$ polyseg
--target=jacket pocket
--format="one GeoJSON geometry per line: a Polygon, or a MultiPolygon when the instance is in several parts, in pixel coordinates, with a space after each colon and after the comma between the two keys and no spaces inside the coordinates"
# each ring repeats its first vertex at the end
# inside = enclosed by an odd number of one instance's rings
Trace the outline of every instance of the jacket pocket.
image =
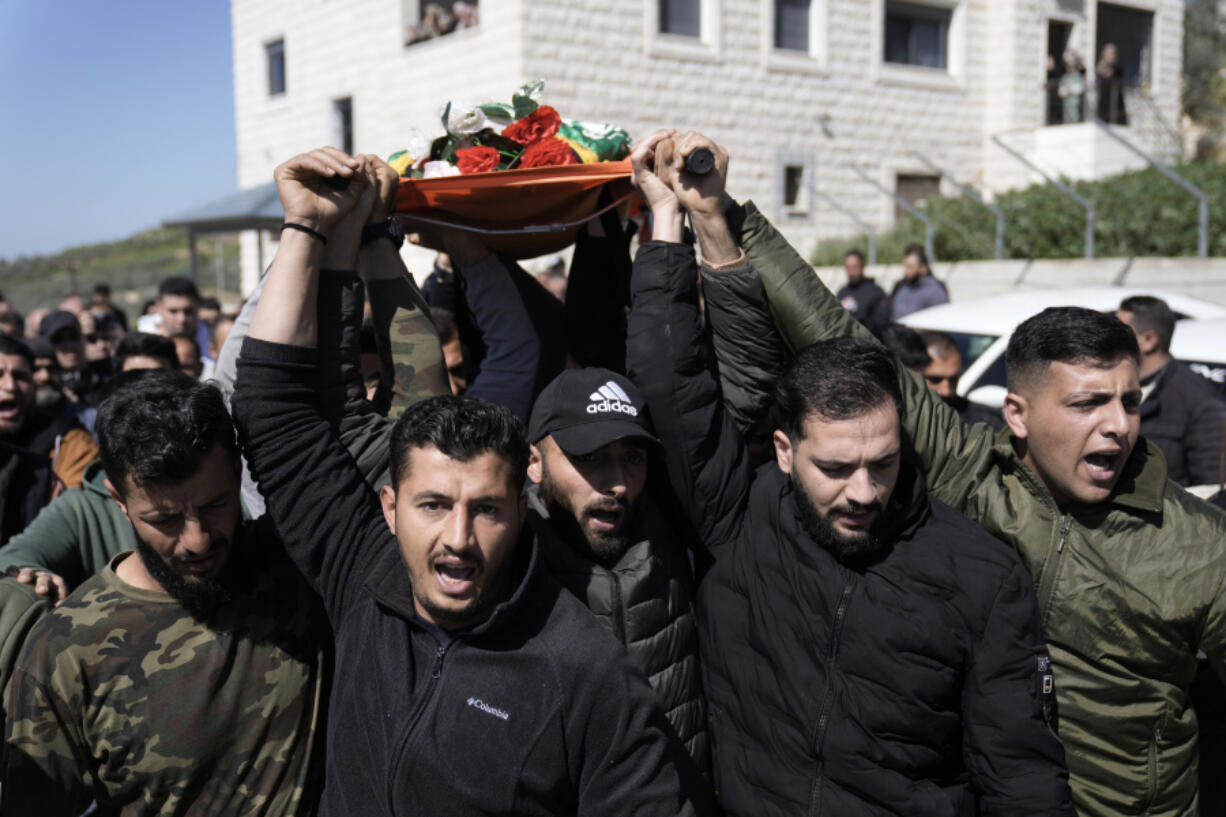
{"type": "Polygon", "coordinates": [[[1165,718],[1165,716],[1154,725],[1149,741],[1147,763],[1147,791],[1143,813],[1148,815],[1157,794],[1159,783],[1158,761],[1160,748],[1160,744],[1165,718]]]}

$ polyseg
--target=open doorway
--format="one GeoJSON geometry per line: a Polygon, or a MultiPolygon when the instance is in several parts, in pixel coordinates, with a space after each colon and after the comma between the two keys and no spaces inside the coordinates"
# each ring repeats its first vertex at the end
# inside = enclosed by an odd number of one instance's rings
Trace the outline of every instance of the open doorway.
{"type": "Polygon", "coordinates": [[[1072,23],[1049,19],[1047,32],[1046,85],[1046,124],[1055,125],[1064,123],[1062,100],[1059,94],[1059,83],[1065,72],[1064,59],[1072,33],[1072,23]]]}

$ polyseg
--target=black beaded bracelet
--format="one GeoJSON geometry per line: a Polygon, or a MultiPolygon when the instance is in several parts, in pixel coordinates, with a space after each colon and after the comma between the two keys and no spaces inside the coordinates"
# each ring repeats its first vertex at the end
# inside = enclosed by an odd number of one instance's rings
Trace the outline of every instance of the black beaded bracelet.
{"type": "Polygon", "coordinates": [[[286,222],[281,225],[280,230],[293,229],[309,235],[319,240],[325,245],[328,243],[326,236],[304,225],[296,223],[286,222]]]}

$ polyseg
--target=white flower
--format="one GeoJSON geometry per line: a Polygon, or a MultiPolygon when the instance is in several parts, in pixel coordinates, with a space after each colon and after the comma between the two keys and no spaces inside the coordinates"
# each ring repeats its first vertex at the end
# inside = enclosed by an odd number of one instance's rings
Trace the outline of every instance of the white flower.
{"type": "Polygon", "coordinates": [[[461,175],[459,168],[446,161],[431,161],[425,163],[422,168],[423,172],[423,178],[427,179],[431,178],[461,175]]]}
{"type": "Polygon", "coordinates": [[[460,135],[475,134],[487,126],[486,114],[476,105],[468,102],[453,102],[448,113],[446,124],[446,128],[449,133],[460,135]]]}
{"type": "Polygon", "coordinates": [[[406,150],[413,161],[411,166],[419,168],[429,159],[430,151],[433,140],[427,133],[417,128],[411,128],[408,134],[406,150]]]}

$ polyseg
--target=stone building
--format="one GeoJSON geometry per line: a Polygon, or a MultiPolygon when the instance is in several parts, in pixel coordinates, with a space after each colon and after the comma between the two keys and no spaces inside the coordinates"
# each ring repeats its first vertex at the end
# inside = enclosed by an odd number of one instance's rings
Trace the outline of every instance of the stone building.
{"type": "MultiPolygon", "coordinates": [[[[1142,161],[1090,125],[1062,125],[1048,91],[1050,55],[1057,66],[1068,48],[1076,51],[1086,63],[1093,111],[1093,65],[1105,42],[1117,43],[1128,86],[1126,139],[1167,158],[1177,152],[1184,0],[642,0],[616,3],[588,0],[231,0],[239,185],[245,188],[267,183],[274,165],[295,152],[325,143],[385,155],[403,146],[409,127],[437,130],[441,105],[448,100],[504,100],[527,79],[546,79],[545,99],[567,118],[614,122],[640,137],[661,126],[702,130],[727,145],[732,154],[729,188],[737,198],[754,198],[802,250],[823,237],[854,234],[858,220],[879,229],[890,225],[900,206],[884,189],[914,201],[957,189],[950,178],[990,193],[1035,181],[1038,177],[997,145],[998,136],[1047,171],[1092,178],[1142,161]],[[433,37],[448,17],[464,20],[453,32],[433,37]]],[[[254,235],[244,241],[247,281],[255,271],[254,235]]]]}

